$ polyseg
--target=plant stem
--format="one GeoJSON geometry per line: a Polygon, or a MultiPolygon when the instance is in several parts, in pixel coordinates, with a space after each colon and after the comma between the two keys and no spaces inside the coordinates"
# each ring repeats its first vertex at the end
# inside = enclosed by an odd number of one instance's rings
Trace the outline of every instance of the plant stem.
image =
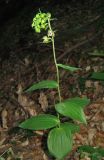
{"type": "Polygon", "coordinates": [[[54,36],[54,33],[51,27],[50,20],[49,18],[48,21],[49,28],[52,33],[52,39],[51,37],[52,43],[53,53],[54,61],[56,69],[56,73],[58,86],[58,90],[59,102],[61,102],[61,96],[60,87],[60,83],[59,70],[57,64],[57,62],[55,50],[54,36]]]}
{"type": "Polygon", "coordinates": [[[59,102],[61,102],[61,98],[60,85],[60,81],[59,77],[60,79],[59,74],[59,69],[58,69],[56,57],[55,50],[54,37],[52,37],[52,43],[53,51],[54,61],[56,69],[56,73],[58,86],[58,92],[59,98],[59,102]]]}
{"type": "MultiPolygon", "coordinates": [[[[60,79],[59,74],[59,69],[58,69],[56,57],[55,50],[54,37],[52,35],[52,41],[53,53],[54,61],[56,69],[56,73],[58,86],[58,91],[59,101],[61,104],[61,99],[60,86],[60,81],[59,77],[60,79]]],[[[59,120],[60,120],[60,116],[58,112],[57,115],[59,120]]],[[[60,123],[59,126],[60,128],[60,123]]]]}

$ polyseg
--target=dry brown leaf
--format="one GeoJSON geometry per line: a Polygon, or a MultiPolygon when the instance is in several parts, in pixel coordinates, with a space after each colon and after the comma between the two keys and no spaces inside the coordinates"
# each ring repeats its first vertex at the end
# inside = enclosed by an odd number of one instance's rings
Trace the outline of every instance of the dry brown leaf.
{"type": "Polygon", "coordinates": [[[48,158],[46,154],[44,152],[43,156],[43,160],[48,160],[48,158]]]}
{"type": "Polygon", "coordinates": [[[21,142],[21,146],[25,147],[25,146],[29,145],[29,140],[27,138],[22,144],[21,142]]]}
{"type": "Polygon", "coordinates": [[[91,66],[87,66],[86,69],[86,71],[90,71],[91,70],[91,66]]]}
{"type": "Polygon", "coordinates": [[[34,101],[30,100],[24,95],[20,95],[22,94],[18,95],[18,101],[21,106],[25,108],[26,106],[30,107],[30,106],[34,105],[34,101]]]}
{"type": "Polygon", "coordinates": [[[104,133],[104,120],[101,125],[102,130],[104,133]]]}
{"type": "Polygon", "coordinates": [[[36,134],[43,136],[44,135],[44,131],[35,131],[36,134]]]}
{"type": "Polygon", "coordinates": [[[93,87],[93,82],[90,80],[86,80],[85,85],[86,89],[87,88],[93,87]]]}
{"type": "Polygon", "coordinates": [[[86,156],[83,158],[79,160],[90,160],[92,159],[86,156]]]}
{"type": "Polygon", "coordinates": [[[96,133],[96,129],[92,128],[93,129],[89,129],[88,132],[88,141],[90,145],[93,145],[93,140],[96,133]]]}
{"type": "Polygon", "coordinates": [[[104,149],[104,132],[97,132],[94,139],[94,142],[96,146],[103,147],[104,149]]]}
{"type": "Polygon", "coordinates": [[[33,116],[37,114],[36,111],[36,106],[35,105],[37,104],[33,103],[35,102],[29,99],[24,95],[19,94],[18,96],[18,100],[19,104],[23,107],[26,112],[28,112],[29,115],[33,116]]]}
{"type": "Polygon", "coordinates": [[[83,142],[84,140],[84,138],[81,134],[77,133],[76,133],[74,137],[75,139],[76,140],[80,142],[83,142]]]}
{"type": "Polygon", "coordinates": [[[24,61],[27,68],[31,62],[32,61],[28,58],[30,57],[26,57],[25,56],[24,61]]]}
{"type": "Polygon", "coordinates": [[[95,91],[95,95],[103,94],[104,93],[104,89],[102,85],[98,84],[100,83],[96,81],[97,82],[94,82],[95,91]]]}
{"type": "Polygon", "coordinates": [[[39,102],[40,104],[42,109],[44,110],[42,111],[46,111],[48,107],[48,103],[47,96],[42,92],[40,93],[39,102]]]}
{"type": "Polygon", "coordinates": [[[97,66],[93,66],[94,73],[95,72],[99,72],[100,70],[100,66],[99,65],[97,66]]]}
{"type": "Polygon", "coordinates": [[[22,94],[23,90],[23,88],[21,84],[18,84],[17,88],[17,92],[15,93],[19,94],[17,95],[22,94]]]}
{"type": "Polygon", "coordinates": [[[0,137],[0,146],[3,145],[3,144],[6,139],[7,138],[3,138],[1,139],[0,137]]]}
{"type": "Polygon", "coordinates": [[[22,94],[22,89],[23,91],[21,84],[20,85],[19,83],[17,92],[18,96],[18,103],[21,104],[19,105],[23,107],[26,112],[28,112],[29,115],[33,116],[37,114],[36,111],[36,105],[34,101],[29,99],[28,97],[22,94]]]}
{"type": "Polygon", "coordinates": [[[8,113],[6,109],[4,109],[1,114],[2,123],[2,127],[6,129],[8,129],[7,123],[7,119],[8,113]]]}

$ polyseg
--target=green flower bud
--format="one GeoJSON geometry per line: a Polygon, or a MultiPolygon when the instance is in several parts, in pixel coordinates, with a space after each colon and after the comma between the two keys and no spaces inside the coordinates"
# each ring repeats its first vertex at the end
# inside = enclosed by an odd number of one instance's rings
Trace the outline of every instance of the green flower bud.
{"type": "Polygon", "coordinates": [[[37,18],[37,23],[42,23],[40,22],[42,21],[40,17],[38,20],[37,18]]]}
{"type": "Polygon", "coordinates": [[[51,13],[47,13],[47,17],[50,18],[51,18],[51,13]]]}
{"type": "Polygon", "coordinates": [[[43,39],[43,43],[49,43],[50,42],[50,38],[46,36],[44,36],[43,39]]]}
{"type": "Polygon", "coordinates": [[[40,13],[39,13],[37,14],[36,15],[37,20],[40,16],[40,13]]]}
{"type": "Polygon", "coordinates": [[[44,13],[43,13],[41,14],[41,18],[43,18],[47,15],[44,13]]]}
{"type": "Polygon", "coordinates": [[[32,26],[32,28],[35,28],[35,31],[39,33],[41,32],[41,28],[42,29],[46,30],[48,27],[48,20],[51,16],[51,14],[49,13],[44,13],[40,12],[37,14],[36,15],[33,19],[32,26]]]}
{"type": "Polygon", "coordinates": [[[44,18],[43,20],[42,18],[41,23],[44,24],[45,22],[44,18]]]}
{"type": "Polygon", "coordinates": [[[42,29],[45,29],[46,27],[45,23],[44,25],[43,23],[41,26],[42,29]]]}
{"type": "Polygon", "coordinates": [[[48,37],[52,37],[53,33],[52,30],[48,30],[48,37]]]}
{"type": "Polygon", "coordinates": [[[41,30],[39,29],[41,28],[35,27],[35,31],[38,33],[40,33],[41,30]]]}

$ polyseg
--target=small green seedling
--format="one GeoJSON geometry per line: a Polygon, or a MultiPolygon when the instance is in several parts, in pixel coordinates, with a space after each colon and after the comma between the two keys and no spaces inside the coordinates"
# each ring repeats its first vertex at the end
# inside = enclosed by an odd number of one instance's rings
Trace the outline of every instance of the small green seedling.
{"type": "Polygon", "coordinates": [[[91,160],[102,160],[102,159],[104,156],[104,149],[98,147],[94,147],[86,145],[82,146],[80,146],[78,150],[80,153],[82,158],[83,156],[83,159],[87,152],[87,156],[91,158],[91,160]]]}
{"type": "Polygon", "coordinates": [[[56,69],[56,80],[44,80],[35,84],[33,84],[30,88],[26,90],[26,92],[30,92],[39,89],[56,89],[58,93],[59,102],[54,106],[56,111],[56,115],[47,114],[43,114],[31,117],[20,124],[19,127],[24,128],[22,129],[39,130],[45,130],[50,129],[48,134],[47,143],[48,149],[51,155],[53,155],[56,159],[60,160],[64,159],[67,154],[72,150],[73,139],[73,135],[74,133],[79,131],[79,127],[75,124],[68,121],[63,123],[61,121],[61,117],[64,116],[68,117],[75,121],[76,120],[82,123],[87,124],[84,112],[84,107],[88,105],[90,101],[86,97],[84,98],[76,97],[64,100],[62,100],[60,88],[60,79],[59,68],[64,69],[70,72],[73,72],[78,70],[81,68],[78,68],[62,64],[58,64],[57,61],[56,56],[54,38],[55,40],[55,32],[52,28],[51,23],[54,19],[51,18],[51,14],[49,13],[42,13],[40,10],[39,14],[38,12],[34,18],[33,17],[32,27],[35,31],[35,32],[39,33],[43,31],[45,31],[46,35],[41,39],[43,39],[43,43],[51,43],[52,45],[54,62],[56,69]]]}

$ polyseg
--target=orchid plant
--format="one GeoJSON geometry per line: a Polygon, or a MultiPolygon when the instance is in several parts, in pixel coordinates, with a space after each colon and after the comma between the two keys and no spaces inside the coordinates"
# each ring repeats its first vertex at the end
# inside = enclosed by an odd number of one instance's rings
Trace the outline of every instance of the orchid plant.
{"type": "Polygon", "coordinates": [[[73,135],[77,132],[79,131],[79,126],[75,124],[75,121],[78,121],[82,123],[87,124],[86,119],[84,112],[84,107],[88,105],[90,101],[87,97],[82,97],[84,98],[78,97],[71,98],[64,100],[62,100],[62,98],[60,88],[60,68],[72,72],[79,70],[80,68],[73,67],[68,65],[57,63],[57,61],[55,49],[55,42],[54,44],[55,36],[55,32],[52,28],[52,23],[54,19],[51,17],[51,13],[43,13],[40,11],[34,16],[32,24],[32,28],[38,33],[45,31],[46,35],[42,37],[43,43],[51,43],[52,45],[53,53],[53,57],[56,70],[56,80],[44,80],[35,84],[34,84],[29,88],[25,92],[30,92],[41,89],[56,89],[58,94],[58,98],[59,100],[55,105],[54,107],[56,112],[56,115],[48,114],[42,114],[34,116],[26,120],[18,126],[24,129],[27,129],[35,131],[38,130],[45,130],[49,129],[47,140],[47,146],[50,153],[53,156],[58,160],[63,160],[72,149],[73,139],[73,135]],[[65,116],[68,120],[64,122],[62,122],[62,118],[65,116]],[[70,124],[70,119],[74,120],[74,122],[70,124]]]}

